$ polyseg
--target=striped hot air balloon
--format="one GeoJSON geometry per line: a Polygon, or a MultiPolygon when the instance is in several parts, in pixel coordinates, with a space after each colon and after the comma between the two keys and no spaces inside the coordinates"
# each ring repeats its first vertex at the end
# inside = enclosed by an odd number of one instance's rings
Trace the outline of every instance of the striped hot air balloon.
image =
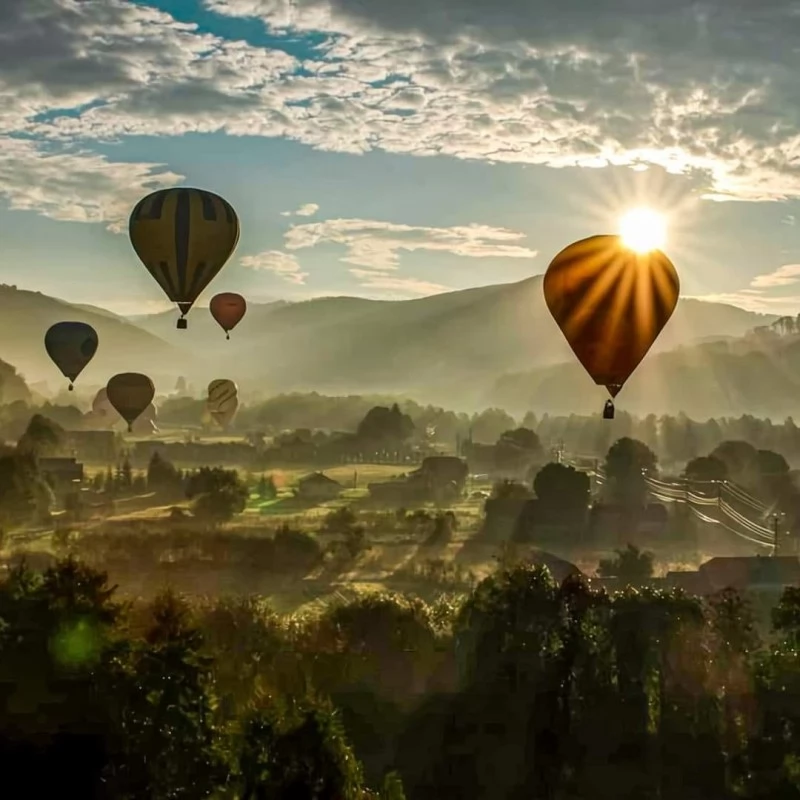
{"type": "Polygon", "coordinates": [[[176,327],[187,328],[185,317],[200,294],[220,271],[235,250],[240,234],[239,220],[231,205],[216,194],[203,190],[191,188],[173,188],[156,191],[145,197],[134,208],[129,219],[129,234],[132,246],[144,265],[171,301],[177,304],[182,313],[176,327]]]}
{"type": "Polygon", "coordinates": [[[208,408],[209,414],[219,427],[226,428],[232,420],[235,415],[239,405],[238,396],[234,395],[228,397],[213,407],[208,408]]]}
{"type": "Polygon", "coordinates": [[[207,406],[211,411],[232,398],[237,398],[238,392],[238,387],[231,379],[215,379],[208,386],[208,391],[207,406]]]}
{"type": "MultiPolygon", "coordinates": [[[[596,384],[606,387],[611,397],[615,397],[645,356],[673,313],[679,297],[679,278],[671,261],[658,249],[640,253],[626,246],[618,235],[599,235],[575,242],[556,255],[545,273],[543,287],[547,306],[576,356],[596,384]]],[[[613,403],[608,401],[603,415],[613,419],[613,403]]]]}

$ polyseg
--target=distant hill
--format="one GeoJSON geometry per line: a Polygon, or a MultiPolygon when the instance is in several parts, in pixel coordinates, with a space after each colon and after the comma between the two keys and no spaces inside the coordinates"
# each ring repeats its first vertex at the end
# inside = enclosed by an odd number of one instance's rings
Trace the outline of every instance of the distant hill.
{"type": "MultiPolygon", "coordinates": [[[[137,317],[134,322],[85,306],[79,307],[36,293],[0,286],[0,312],[7,323],[0,332],[0,356],[7,357],[30,382],[46,380],[53,389],[61,385],[60,375],[45,354],[41,338],[49,325],[63,319],[85,320],[95,326],[101,339],[100,351],[79,382],[86,387],[103,384],[114,371],[133,370],[150,373],[160,393],[171,391],[180,375],[200,388],[216,377],[234,378],[244,392],[318,391],[333,394],[403,394],[448,407],[468,410],[481,407],[498,393],[498,380],[515,381],[507,376],[573,362],[573,355],[544,304],[541,275],[516,283],[487,286],[404,301],[382,301],[351,297],[324,297],[301,302],[277,301],[252,305],[228,342],[206,307],[191,310],[188,331],[176,330],[177,311],[137,317]]],[[[739,337],[757,326],[769,324],[776,317],[754,314],[732,306],[683,299],[651,354],[704,340],[739,337]]],[[[578,381],[578,391],[585,393],[585,383],[578,381]]]]}
{"type": "MultiPolygon", "coordinates": [[[[752,334],[734,340],[713,342],[679,348],[646,358],[617,397],[617,407],[639,415],[684,412],[692,418],[751,415],[782,419],[800,415],[800,335],[752,334]]],[[[552,413],[576,413],[599,412],[607,396],[603,389],[594,385],[579,365],[572,362],[504,376],[485,397],[485,404],[498,405],[513,413],[531,410],[548,411],[552,413]]]]}
{"type": "Polygon", "coordinates": [[[19,375],[14,367],[4,361],[0,360],[0,404],[12,403],[18,401],[31,402],[33,394],[23,378],[19,375]]]}
{"type": "Polygon", "coordinates": [[[184,352],[123,319],[105,311],[76,306],[40,293],[0,285],[0,355],[15,366],[30,384],[45,380],[53,390],[67,383],[45,352],[43,340],[46,330],[54,323],[67,320],[82,321],[92,325],[98,333],[100,344],[96,356],[79,378],[79,383],[103,385],[115,372],[130,371],[148,372],[154,378],[169,378],[173,387],[177,368],[186,364],[190,357],[184,352]]]}
{"type": "MultiPolygon", "coordinates": [[[[203,347],[206,358],[244,386],[265,391],[316,390],[334,393],[364,392],[409,393],[431,402],[468,407],[483,403],[487,392],[501,375],[572,360],[572,354],[545,305],[540,275],[517,283],[494,285],[403,301],[380,301],[349,297],[329,297],[294,303],[275,303],[252,308],[227,343],[206,309],[193,310],[189,323],[192,341],[203,347]]],[[[776,317],[754,314],[733,306],[683,299],[655,347],[654,352],[712,337],[739,337],[752,328],[771,322],[776,317]]],[[[138,324],[165,338],[175,323],[175,313],[139,319],[138,324]]]]}

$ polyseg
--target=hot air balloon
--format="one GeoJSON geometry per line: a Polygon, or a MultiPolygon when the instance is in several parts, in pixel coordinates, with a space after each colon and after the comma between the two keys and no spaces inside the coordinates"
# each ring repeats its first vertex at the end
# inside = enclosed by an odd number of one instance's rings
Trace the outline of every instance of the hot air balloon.
{"type": "Polygon", "coordinates": [[[108,400],[114,408],[128,424],[128,431],[132,433],[132,424],[148,407],[153,401],[155,394],[155,387],[150,378],[145,375],[137,373],[123,373],[113,376],[109,381],[106,388],[108,400]]]}
{"type": "MultiPolygon", "coordinates": [[[[547,306],[576,356],[596,384],[605,386],[613,399],[642,360],[673,313],[679,296],[679,278],[671,261],[659,250],[639,252],[625,246],[619,236],[601,235],[577,241],[558,253],[548,267],[543,283],[547,306]]],[[[613,403],[604,410],[604,418],[613,418],[613,403]]]]}
{"type": "Polygon", "coordinates": [[[210,302],[210,311],[213,317],[226,333],[226,338],[230,339],[230,333],[242,319],[246,312],[246,300],[239,294],[226,292],[215,295],[210,302]]]}
{"type": "Polygon", "coordinates": [[[224,199],[208,191],[191,188],[173,188],[156,191],[145,197],[134,208],[129,219],[129,234],[132,245],[139,258],[170,299],[177,304],[181,312],[177,327],[184,330],[187,326],[185,317],[199,295],[219,272],[233,253],[239,239],[239,222],[235,211],[224,199]]]}
{"type": "Polygon", "coordinates": [[[53,324],[47,331],[44,338],[45,348],[50,358],[69,381],[69,391],[74,389],[73,383],[95,355],[98,345],[98,336],[93,327],[83,322],[66,321],[53,324]]]}
{"type": "Polygon", "coordinates": [[[227,427],[235,415],[238,408],[239,401],[237,395],[232,395],[227,397],[219,403],[212,405],[210,401],[207,402],[208,412],[215,422],[223,429],[227,427]]]}
{"type": "Polygon", "coordinates": [[[238,387],[232,380],[226,379],[214,379],[208,386],[208,392],[207,405],[209,409],[215,409],[232,397],[237,398],[238,392],[238,387]]]}

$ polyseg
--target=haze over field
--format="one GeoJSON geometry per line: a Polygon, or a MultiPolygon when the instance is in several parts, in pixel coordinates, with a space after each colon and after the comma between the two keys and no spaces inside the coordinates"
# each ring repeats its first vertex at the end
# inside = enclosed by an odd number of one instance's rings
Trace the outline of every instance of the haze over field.
{"type": "MultiPolygon", "coordinates": [[[[350,297],[319,298],[306,301],[253,304],[228,342],[205,308],[190,312],[190,331],[176,331],[174,311],[127,320],[97,307],[76,307],[44,295],[7,287],[0,289],[0,312],[8,324],[0,334],[0,355],[32,383],[44,381],[56,392],[65,384],[40,345],[44,329],[63,318],[94,324],[102,344],[77,385],[101,385],[116,371],[144,371],[152,376],[160,392],[173,391],[178,374],[203,387],[218,374],[233,378],[244,390],[264,394],[313,390],[330,393],[394,393],[467,411],[496,403],[516,412],[551,407],[561,413],[594,411],[604,395],[579,368],[544,304],[540,276],[517,283],[483,287],[408,301],[380,301],[350,297]]],[[[684,298],[647,360],[630,381],[621,405],[635,413],[693,411],[703,414],[733,413],[745,399],[757,408],[767,408],[775,384],[746,377],[748,366],[723,361],[725,346],[698,343],[740,337],[775,318],[722,304],[684,298]],[[747,385],[750,395],[731,398],[728,391],[713,387],[720,369],[737,373],[730,380],[747,385]],[[676,370],[694,369],[691,382],[676,378],[676,370]],[[656,353],[692,346],[661,358],[656,353]]]]}

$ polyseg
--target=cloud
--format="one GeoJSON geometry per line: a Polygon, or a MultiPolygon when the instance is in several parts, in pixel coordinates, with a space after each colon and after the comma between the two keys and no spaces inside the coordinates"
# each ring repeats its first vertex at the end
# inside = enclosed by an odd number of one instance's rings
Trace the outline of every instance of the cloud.
{"type": "Polygon", "coordinates": [[[384,273],[354,268],[349,270],[352,275],[360,279],[360,286],[367,289],[375,289],[392,292],[399,297],[405,297],[409,294],[427,296],[447,291],[449,287],[420,279],[409,277],[401,277],[384,273]]]}
{"type": "MultiPolygon", "coordinates": [[[[443,0],[434,4],[423,0],[205,0],[206,7],[221,14],[262,19],[277,45],[264,48],[207,34],[152,7],[118,0],[2,0],[0,14],[0,135],[34,137],[51,145],[19,151],[21,171],[41,169],[29,163],[94,142],[116,142],[127,136],[151,136],[222,131],[234,136],[287,137],[322,150],[357,153],[371,150],[564,167],[651,164],[702,179],[705,197],[720,200],[771,200],[800,196],[800,94],[796,79],[800,56],[795,47],[796,9],[784,0],[763,0],[745,7],[725,0],[640,1],[631,12],[628,0],[543,0],[532,5],[524,0],[443,0]],[[308,58],[298,59],[281,49],[280,37],[322,32],[308,58]]],[[[20,192],[27,207],[53,215],[70,214],[71,192],[60,191],[68,209],[57,211],[49,200],[38,206],[24,182],[13,180],[8,194],[20,192]]],[[[79,184],[96,168],[101,182],[110,178],[109,162],[81,160],[79,184]]],[[[115,215],[102,205],[88,218],[103,221],[115,215]]],[[[126,172],[120,167],[118,188],[126,189],[126,172]]],[[[64,171],[62,183],[70,184],[72,172],[64,171]]]]}
{"type": "Polygon", "coordinates": [[[104,223],[112,232],[124,232],[132,208],[142,196],[157,189],[175,185],[183,180],[183,176],[165,169],[163,165],[129,162],[113,162],[102,156],[81,151],[71,152],[50,151],[35,142],[0,136],[0,193],[8,199],[11,208],[17,210],[34,210],[43,215],[60,221],[104,223]]]}
{"type": "Polygon", "coordinates": [[[741,289],[737,292],[707,295],[696,298],[698,299],[735,305],[748,310],[761,313],[788,314],[794,315],[800,312],[800,295],[792,295],[770,294],[771,291],[800,283],[800,264],[787,264],[781,266],[772,272],[759,275],[753,278],[748,288],[741,289]]]}
{"type": "Polygon", "coordinates": [[[771,273],[756,276],[751,282],[751,287],[755,289],[768,289],[776,287],[791,285],[800,282],[800,264],[788,264],[780,267],[771,273]]]}
{"type": "Polygon", "coordinates": [[[360,219],[333,219],[320,222],[294,225],[285,233],[285,249],[297,250],[330,243],[345,246],[346,254],[339,260],[360,267],[384,272],[398,269],[401,251],[411,252],[420,251],[445,253],[474,258],[536,258],[537,252],[517,243],[526,238],[524,234],[507,229],[475,224],[451,227],[423,227],[360,219]]]}
{"type": "Polygon", "coordinates": [[[295,284],[304,284],[308,273],[302,272],[300,264],[293,255],[280,251],[265,251],[255,255],[245,256],[240,259],[240,263],[247,268],[256,270],[271,271],[288,282],[295,284]]]}
{"type": "Polygon", "coordinates": [[[281,216],[289,217],[294,216],[309,217],[315,215],[319,209],[319,205],[314,203],[308,203],[301,206],[297,209],[293,211],[287,211],[281,212],[281,216]]]}

